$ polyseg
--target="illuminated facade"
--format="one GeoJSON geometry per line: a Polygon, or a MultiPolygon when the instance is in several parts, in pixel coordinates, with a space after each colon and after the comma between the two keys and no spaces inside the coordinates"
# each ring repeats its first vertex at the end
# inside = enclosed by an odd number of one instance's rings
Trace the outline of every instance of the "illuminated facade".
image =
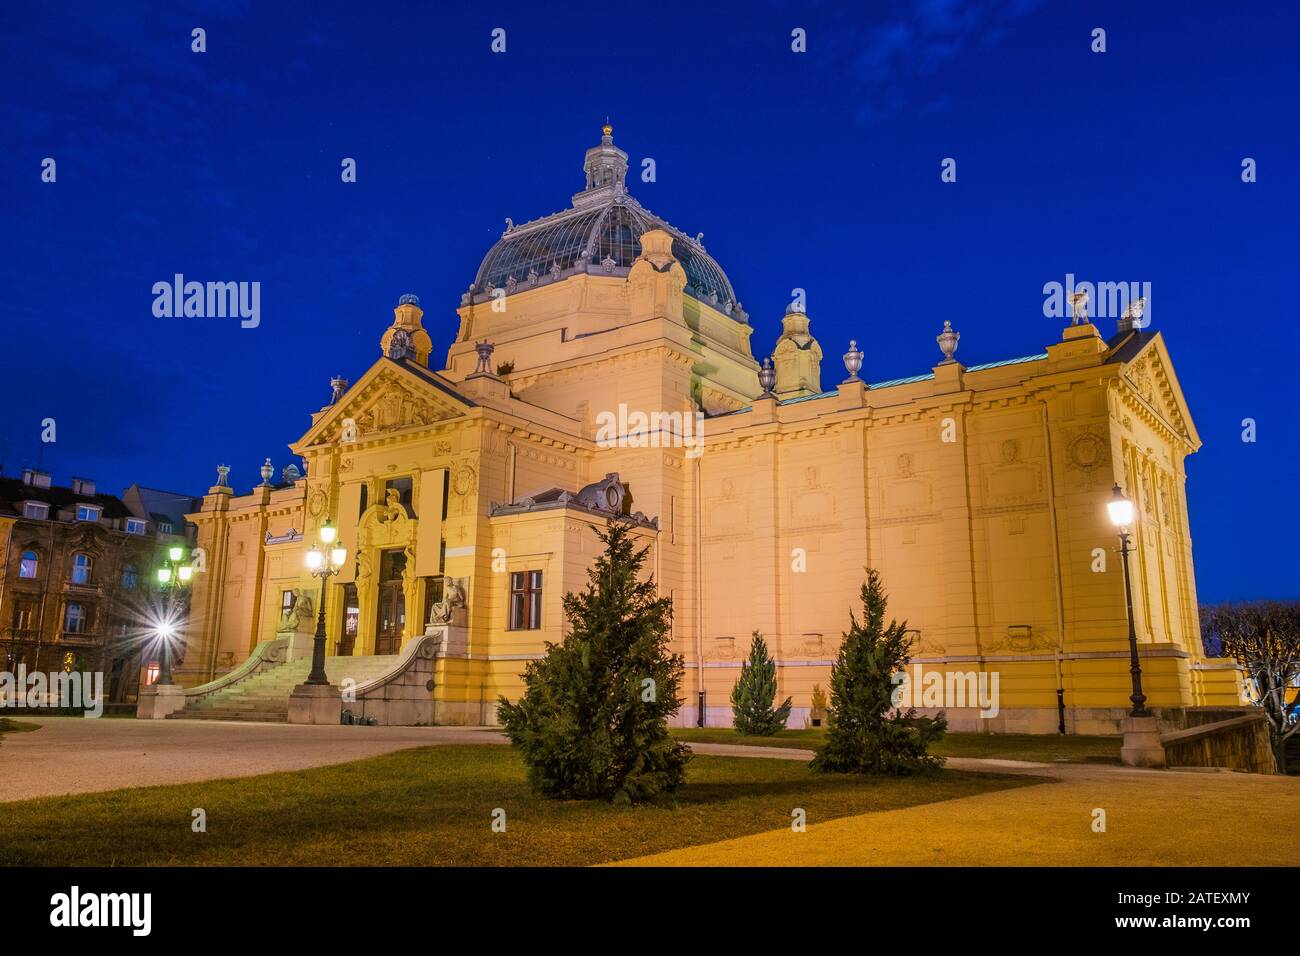
{"type": "Polygon", "coordinates": [[[432,342],[417,298],[402,296],[373,366],[349,388],[343,381],[291,449],[305,462],[304,476],[238,496],[221,482],[192,515],[208,568],[194,588],[195,619],[179,678],[190,686],[230,674],[263,642],[285,638],[270,665],[309,654],[316,583],[303,568],[303,552],[327,517],[356,556],[330,585],[326,617],[331,680],[379,671],[427,633],[450,627],[430,648],[432,709],[386,713],[381,722],[491,723],[497,696],[518,697],[523,665],[563,634],[561,595],[581,588],[599,543],[591,530],[613,509],[636,517],[660,588],[674,599],[673,642],[688,666],[681,723],[728,723],[730,690],[754,629],[761,630],[779,663],[780,694],[794,696],[793,726],[807,721],[814,684],[823,687],[867,566],[881,570],[895,615],[915,629],[914,662],[930,670],[999,674],[1000,712],[985,721],[972,708],[948,707],[954,726],[1009,731],[1115,732],[1128,703],[1129,671],[1123,579],[1104,505],[1117,481],[1137,499],[1134,608],[1149,705],[1161,709],[1239,702],[1237,672],[1228,662],[1206,659],[1200,644],[1183,462],[1200,444],[1160,333],[1128,327],[1105,339],[1092,323],[1075,324],[1038,354],[966,368],[952,358],[956,337],[940,336],[942,362],[922,374],[885,381],[837,371],[823,387],[822,351],[801,308],[789,311],[774,349],[771,388],[764,390],[751,342],[754,330],[724,271],[699,242],[643,209],[624,189],[627,159],[607,130],[585,157],[586,185],[567,210],[505,230],[460,301],[458,331],[441,368],[431,365],[432,342]]]}

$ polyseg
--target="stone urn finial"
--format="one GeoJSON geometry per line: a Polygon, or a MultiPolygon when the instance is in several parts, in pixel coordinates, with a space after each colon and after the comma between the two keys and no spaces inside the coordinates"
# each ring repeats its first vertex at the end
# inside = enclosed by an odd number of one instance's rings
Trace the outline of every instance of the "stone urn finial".
{"type": "Polygon", "coordinates": [[[957,350],[960,334],[952,329],[951,321],[945,319],[943,331],[935,338],[944,356],[943,365],[954,362],[953,356],[957,350]]]}
{"type": "Polygon", "coordinates": [[[760,397],[773,397],[773,388],[776,382],[776,372],[771,357],[763,358],[762,365],[758,374],[760,385],[763,391],[760,397]]]}
{"type": "Polygon", "coordinates": [[[217,466],[218,481],[217,484],[218,487],[229,487],[228,482],[228,477],[230,470],[230,466],[222,464],[217,466]]]}
{"type": "Polygon", "coordinates": [[[274,469],[271,460],[268,456],[260,469],[263,484],[269,484],[274,474],[274,469]]]}
{"type": "Polygon", "coordinates": [[[494,351],[494,345],[486,341],[475,343],[475,348],[477,355],[477,364],[474,375],[492,375],[491,358],[494,351]]]}
{"type": "Polygon", "coordinates": [[[849,374],[847,381],[850,382],[859,380],[859,373],[862,367],[864,354],[861,350],[856,347],[856,340],[851,340],[850,345],[850,349],[844,354],[843,359],[846,370],[849,374]]]}

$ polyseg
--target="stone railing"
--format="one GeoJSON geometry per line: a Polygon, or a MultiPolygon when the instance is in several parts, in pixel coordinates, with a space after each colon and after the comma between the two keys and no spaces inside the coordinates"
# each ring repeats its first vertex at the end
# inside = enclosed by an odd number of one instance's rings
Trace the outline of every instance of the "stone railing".
{"type": "Polygon", "coordinates": [[[445,637],[445,627],[430,627],[425,635],[410,640],[397,657],[392,668],[379,676],[364,681],[354,688],[355,700],[350,702],[345,699],[342,706],[356,718],[374,718],[379,725],[402,726],[430,726],[434,724],[435,708],[433,696],[436,659],[445,637]]]}
{"type": "Polygon", "coordinates": [[[281,637],[259,643],[250,654],[248,658],[235,669],[214,680],[185,690],[186,702],[201,700],[214,693],[224,690],[267,670],[285,663],[289,639],[281,637]]]}
{"type": "Polygon", "coordinates": [[[1170,767],[1208,767],[1225,768],[1256,773],[1276,773],[1276,763],[1271,747],[1266,715],[1259,711],[1243,713],[1235,709],[1225,709],[1226,719],[1213,719],[1218,713],[1196,712],[1190,709],[1187,713],[1189,728],[1161,734],[1159,740],[1165,751],[1166,765],[1170,767]],[[1239,716],[1228,716],[1229,711],[1239,716]]]}

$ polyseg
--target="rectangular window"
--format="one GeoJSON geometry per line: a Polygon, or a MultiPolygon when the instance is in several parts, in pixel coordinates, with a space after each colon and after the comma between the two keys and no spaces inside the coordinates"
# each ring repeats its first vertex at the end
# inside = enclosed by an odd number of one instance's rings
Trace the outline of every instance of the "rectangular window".
{"type": "Polygon", "coordinates": [[[76,513],[76,517],[78,521],[89,521],[94,522],[99,520],[102,512],[101,507],[86,505],[78,505],[76,513]]]}
{"type": "Polygon", "coordinates": [[[77,552],[74,556],[70,579],[72,584],[87,585],[91,583],[93,567],[93,560],[89,555],[77,552]]]}
{"type": "Polygon", "coordinates": [[[126,531],[131,534],[142,535],[146,532],[146,523],[143,519],[130,518],[126,520],[126,531]]]}
{"type": "Polygon", "coordinates": [[[19,599],[14,602],[13,626],[16,630],[23,631],[35,629],[36,625],[38,606],[36,602],[19,599]]]}
{"type": "Polygon", "coordinates": [[[35,502],[28,502],[24,504],[24,517],[29,519],[42,520],[48,518],[49,505],[45,503],[35,502]]]}
{"type": "Polygon", "coordinates": [[[84,607],[77,603],[68,603],[65,610],[65,622],[64,629],[65,633],[78,634],[83,633],[86,629],[86,615],[84,607]]]}
{"type": "Polygon", "coordinates": [[[168,522],[161,522],[159,528],[160,534],[173,534],[173,525],[168,522]]]}
{"type": "Polygon", "coordinates": [[[281,607],[282,615],[292,609],[294,602],[293,590],[282,590],[281,601],[281,607]]]}
{"type": "Polygon", "coordinates": [[[541,625],[542,571],[537,571],[511,572],[511,587],[509,613],[509,630],[539,629],[541,625]]]}

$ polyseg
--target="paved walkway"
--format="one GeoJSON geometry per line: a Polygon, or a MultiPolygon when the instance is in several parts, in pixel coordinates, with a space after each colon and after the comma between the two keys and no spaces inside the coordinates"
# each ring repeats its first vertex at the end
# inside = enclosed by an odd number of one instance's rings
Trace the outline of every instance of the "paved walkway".
{"type": "MultiPolygon", "coordinates": [[[[828,821],[810,820],[805,834],[784,829],[626,861],[625,865],[1290,865],[1300,857],[1300,779],[1231,773],[1139,770],[1108,765],[1031,763],[1023,761],[951,758],[947,766],[960,770],[1024,773],[1052,778],[1052,783],[828,821]],[[1106,833],[1092,832],[1094,808],[1106,811],[1106,833]]],[[[482,728],[344,727],[190,721],[151,721],[41,717],[39,730],[0,736],[0,801],[245,776],[342,763],[418,746],[506,743],[502,733],[482,728]]],[[[806,750],[697,743],[696,753],[807,761],[812,753],[806,750]]]]}
{"type": "MultiPolygon", "coordinates": [[[[1300,855],[1300,778],[1183,770],[1149,771],[1110,765],[1029,763],[1021,761],[950,758],[946,765],[953,769],[1023,773],[1054,778],[1055,782],[902,809],[824,821],[810,820],[804,834],[785,829],[623,861],[622,865],[684,866],[735,866],[1030,865],[1056,866],[1171,865],[1199,866],[1260,865],[1294,866],[1300,855]],[[1105,810],[1106,832],[1092,832],[1094,809],[1105,810]]],[[[718,754],[746,751],[746,756],[807,760],[811,751],[693,743],[696,752],[718,754]]]]}
{"type": "Polygon", "coordinates": [[[0,802],[32,798],[263,774],[343,763],[410,748],[438,744],[506,743],[506,738],[498,732],[478,728],[422,727],[311,726],[276,723],[239,723],[199,720],[142,720],[103,718],[25,716],[19,719],[41,725],[36,731],[7,733],[0,737],[0,802]]]}

